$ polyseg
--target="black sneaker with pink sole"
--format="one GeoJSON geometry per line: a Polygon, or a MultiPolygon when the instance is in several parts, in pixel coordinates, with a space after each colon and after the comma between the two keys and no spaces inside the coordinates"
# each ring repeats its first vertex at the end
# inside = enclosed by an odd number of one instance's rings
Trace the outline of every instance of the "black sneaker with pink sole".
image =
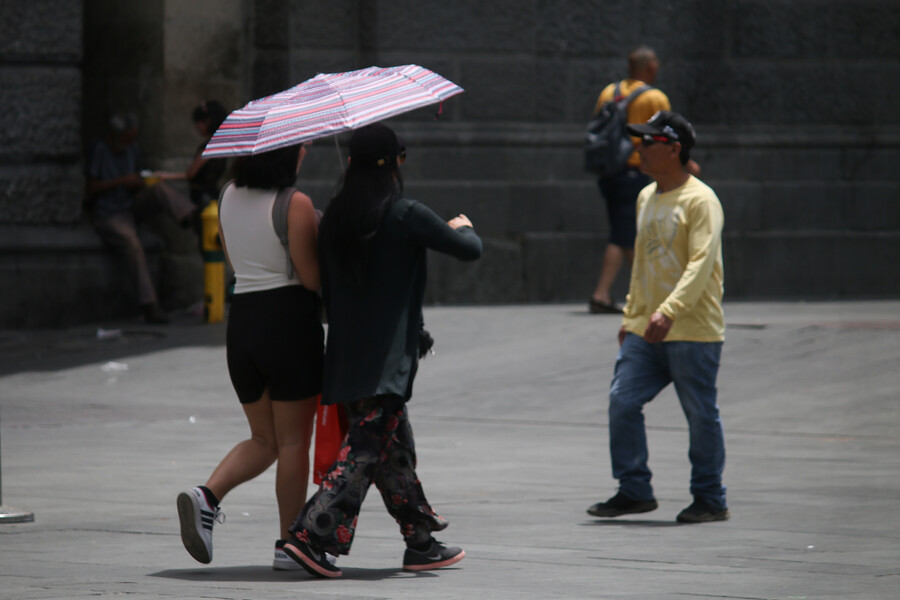
{"type": "Polygon", "coordinates": [[[447,547],[441,543],[432,539],[431,546],[425,551],[419,551],[409,548],[406,549],[403,559],[403,569],[409,571],[418,571],[442,568],[450,566],[462,560],[465,556],[465,551],[457,547],[447,547]]]}

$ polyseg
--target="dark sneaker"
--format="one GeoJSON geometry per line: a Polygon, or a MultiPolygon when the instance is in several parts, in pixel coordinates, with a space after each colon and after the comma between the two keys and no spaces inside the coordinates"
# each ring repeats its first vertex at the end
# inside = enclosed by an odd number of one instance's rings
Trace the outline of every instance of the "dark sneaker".
{"type": "Polygon", "coordinates": [[[170,323],[169,319],[163,310],[156,302],[146,304],[143,308],[145,321],[149,324],[165,325],[170,323]]]}
{"type": "MultiPolygon", "coordinates": [[[[287,571],[300,570],[304,567],[289,556],[284,550],[284,546],[285,540],[277,540],[275,543],[273,563],[273,569],[287,571]]],[[[337,559],[336,557],[326,552],[325,557],[331,564],[335,564],[337,559]]]]}
{"type": "Polygon", "coordinates": [[[637,501],[625,496],[622,492],[618,492],[616,495],[605,502],[598,503],[593,505],[587,509],[587,513],[596,517],[615,517],[628,514],[636,514],[649,512],[655,510],[658,506],[657,500],[641,501],[637,501]]]}
{"type": "Polygon", "coordinates": [[[191,556],[201,563],[208,564],[212,559],[212,531],[214,522],[224,523],[224,515],[218,508],[214,508],[208,503],[206,496],[200,488],[195,487],[190,490],[179,494],[177,498],[177,509],[180,521],[181,535],[184,546],[191,556]]]}
{"type": "Polygon", "coordinates": [[[460,561],[465,557],[465,553],[462,549],[455,547],[447,547],[433,539],[430,548],[426,551],[422,552],[407,548],[404,554],[403,561],[403,569],[409,571],[418,571],[442,568],[452,565],[460,561]]]}
{"type": "Polygon", "coordinates": [[[295,539],[285,540],[283,547],[284,552],[311,574],[318,577],[335,578],[342,576],[342,571],[329,559],[329,555],[321,549],[314,548],[309,544],[308,537],[304,532],[296,534],[295,539]]]}
{"type": "Polygon", "coordinates": [[[724,521],[730,519],[730,514],[727,508],[723,509],[716,508],[701,500],[695,500],[691,505],[679,513],[676,520],[682,523],[698,523],[720,521],[724,521]]]}

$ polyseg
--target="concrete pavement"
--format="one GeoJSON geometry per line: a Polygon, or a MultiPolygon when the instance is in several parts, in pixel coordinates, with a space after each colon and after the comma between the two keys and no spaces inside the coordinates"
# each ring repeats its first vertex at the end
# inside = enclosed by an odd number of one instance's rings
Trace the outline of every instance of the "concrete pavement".
{"type": "Polygon", "coordinates": [[[270,565],[277,528],[272,470],[232,492],[222,505],[228,520],[215,528],[215,560],[207,567],[193,561],[180,544],[174,500],[180,490],[200,482],[247,429],[226,373],[222,325],[199,325],[186,316],[164,329],[131,322],[103,324],[104,329],[123,329],[122,337],[96,340],[96,326],[57,332],[3,332],[0,336],[0,432],[3,503],[35,512],[35,523],[0,525],[0,600],[109,598],[160,599],[498,598],[503,599],[592,598],[890,599],[900,597],[900,302],[726,304],[728,331],[719,383],[728,459],[725,476],[733,519],[725,523],[676,525],[674,516],[689,503],[686,425],[673,391],[667,389],[646,411],[658,511],[630,518],[603,520],[586,516],[586,507],[615,493],[607,452],[606,394],[615,357],[618,317],[589,315],[581,305],[426,308],[426,323],[436,339],[436,354],[422,363],[410,411],[419,452],[419,472],[430,501],[452,524],[438,539],[465,548],[468,557],[455,568],[410,575],[399,569],[404,545],[375,492],[365,502],[352,554],[339,560],[345,577],[334,581],[315,580],[304,573],[273,572],[270,565]]]}

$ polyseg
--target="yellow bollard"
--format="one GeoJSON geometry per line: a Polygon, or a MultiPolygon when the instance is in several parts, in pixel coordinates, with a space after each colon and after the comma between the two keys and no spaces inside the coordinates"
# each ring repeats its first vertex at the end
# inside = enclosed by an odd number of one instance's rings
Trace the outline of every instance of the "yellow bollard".
{"type": "Polygon", "coordinates": [[[202,225],[202,252],[204,263],[204,310],[206,322],[213,323],[223,321],[225,312],[225,285],[224,252],[219,239],[218,216],[217,202],[213,200],[201,213],[202,225]]]}

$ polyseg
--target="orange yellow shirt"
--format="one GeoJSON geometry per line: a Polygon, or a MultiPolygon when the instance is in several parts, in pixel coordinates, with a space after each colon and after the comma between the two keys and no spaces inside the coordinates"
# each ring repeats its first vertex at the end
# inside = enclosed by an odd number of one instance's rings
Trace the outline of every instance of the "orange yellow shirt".
{"type": "MultiPolygon", "coordinates": [[[[645,91],[632,101],[627,110],[627,123],[645,123],[658,111],[671,109],[670,103],[666,95],[656,88],[645,91]]],[[[613,99],[616,83],[611,83],[602,90],[595,107],[595,115],[603,104],[613,99]]],[[[621,82],[620,94],[626,96],[645,83],[636,79],[626,79],[621,82]]],[[[640,163],[638,152],[634,151],[628,161],[628,166],[638,167],[640,163]]],[[[635,145],[639,142],[638,138],[632,138],[635,145]]]]}

